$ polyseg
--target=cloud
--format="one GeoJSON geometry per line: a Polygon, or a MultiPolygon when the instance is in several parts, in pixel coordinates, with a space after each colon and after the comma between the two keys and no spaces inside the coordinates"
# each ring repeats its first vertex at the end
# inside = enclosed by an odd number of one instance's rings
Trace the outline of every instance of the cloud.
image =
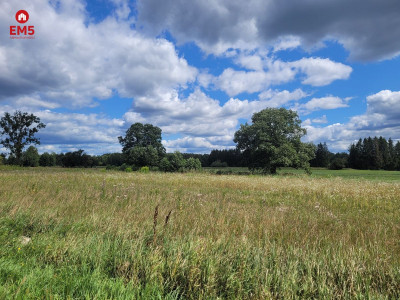
{"type": "Polygon", "coordinates": [[[207,86],[212,82],[215,88],[223,90],[230,96],[235,96],[244,92],[251,93],[260,92],[272,85],[287,83],[295,80],[298,74],[304,76],[301,83],[316,86],[323,86],[331,84],[335,80],[348,79],[352,71],[352,68],[341,63],[335,62],[329,59],[313,58],[304,58],[300,60],[291,62],[284,62],[280,60],[275,60],[271,58],[262,58],[258,55],[246,56],[241,55],[236,58],[236,62],[245,67],[254,71],[235,70],[232,68],[227,68],[218,76],[213,78],[209,77],[202,77],[200,82],[207,86]]]}
{"type": "Polygon", "coordinates": [[[122,129],[125,124],[123,120],[117,119],[113,119],[97,114],[65,113],[55,113],[48,110],[34,112],[34,114],[40,117],[41,121],[46,124],[46,128],[40,131],[40,136],[42,144],[95,144],[102,143],[117,144],[118,142],[117,137],[122,134],[122,129]]]}
{"type": "Polygon", "coordinates": [[[180,138],[174,140],[164,141],[163,143],[166,148],[167,152],[179,151],[182,152],[208,153],[209,153],[211,149],[220,149],[233,148],[232,143],[232,138],[229,138],[228,144],[231,144],[231,146],[226,146],[226,140],[224,144],[220,142],[214,144],[210,139],[201,137],[186,137],[180,138]]]}
{"type": "Polygon", "coordinates": [[[372,114],[374,113],[387,115],[388,119],[393,120],[395,119],[400,120],[400,92],[393,92],[389,90],[383,90],[376,94],[367,97],[367,105],[368,113],[372,114]]]}
{"type": "Polygon", "coordinates": [[[273,47],[273,51],[276,52],[286,50],[294,49],[300,46],[301,46],[301,41],[299,37],[291,36],[284,36],[278,40],[274,45],[273,47]]]}
{"type": "MultiPolygon", "coordinates": [[[[400,53],[400,2],[396,0],[356,0],[352,1],[342,0],[329,1],[311,0],[275,0],[267,1],[257,0],[243,1],[235,0],[211,1],[196,0],[192,1],[170,0],[138,0],[138,21],[147,30],[155,34],[168,29],[181,43],[194,41],[207,52],[220,54],[230,48],[253,49],[266,44],[277,48],[285,48],[283,40],[287,37],[292,37],[292,41],[299,40],[304,48],[310,48],[327,40],[336,40],[349,50],[352,59],[361,60],[379,60],[394,57],[400,53]]],[[[291,46],[295,48],[297,44],[293,42],[291,46]]]]}
{"type": "Polygon", "coordinates": [[[190,149],[187,151],[200,152],[204,152],[206,148],[210,150],[214,148],[229,147],[233,146],[233,136],[239,125],[239,119],[248,119],[256,112],[268,107],[276,107],[289,105],[291,103],[307,96],[305,92],[300,89],[289,91],[268,90],[261,94],[259,99],[251,101],[234,98],[229,99],[226,103],[222,104],[218,101],[209,97],[201,89],[197,89],[186,98],[180,98],[178,91],[159,91],[158,96],[152,97],[138,97],[135,101],[132,110],[124,115],[124,118],[128,124],[149,121],[153,124],[160,127],[166,137],[166,146],[169,149],[190,149]],[[168,138],[169,135],[177,134],[184,135],[184,137],[173,140],[168,138]]]}
{"type": "Polygon", "coordinates": [[[350,107],[349,106],[346,99],[343,99],[339,97],[328,96],[328,97],[317,98],[313,98],[304,104],[300,104],[297,108],[298,111],[302,113],[307,114],[313,111],[322,110],[329,110],[346,107],[350,107]]]}
{"type": "Polygon", "coordinates": [[[312,119],[312,123],[323,124],[329,123],[328,122],[326,115],[321,116],[323,117],[312,119]]]}
{"type": "MultiPolygon", "coordinates": [[[[189,65],[185,59],[178,56],[172,43],[162,38],[155,39],[146,37],[131,28],[133,20],[128,19],[130,10],[124,1],[115,0],[118,6],[116,10],[117,17],[110,16],[96,25],[88,20],[82,1],[59,1],[56,9],[48,1],[32,0],[23,7],[30,13],[30,23],[35,26],[36,40],[11,40],[6,34],[0,35],[0,100],[13,99],[30,96],[38,105],[43,104],[43,109],[59,106],[74,108],[95,106],[97,100],[108,99],[116,92],[123,97],[132,97],[153,93],[156,88],[175,88],[182,87],[196,79],[197,70],[189,65]]],[[[15,7],[19,7],[20,2],[15,0],[0,3],[0,28],[6,28],[14,22],[15,7]]]]}
{"type": "Polygon", "coordinates": [[[306,78],[301,82],[304,84],[308,84],[314,86],[322,86],[327,85],[331,83],[336,80],[343,79],[348,79],[352,71],[352,68],[341,63],[331,61],[330,59],[312,58],[304,58],[298,61],[293,62],[289,65],[299,69],[298,70],[306,75],[306,78]]]}
{"type": "Polygon", "coordinates": [[[244,55],[242,54],[235,58],[235,63],[249,70],[252,70],[259,71],[263,70],[264,64],[263,60],[262,60],[261,56],[257,55],[244,55]]]}
{"type": "Polygon", "coordinates": [[[57,113],[50,110],[37,110],[26,107],[4,106],[0,106],[0,115],[7,111],[12,112],[18,109],[31,113],[39,117],[46,127],[38,132],[36,136],[40,138],[41,145],[37,146],[40,152],[60,152],[75,151],[79,149],[83,149],[87,152],[93,154],[100,154],[110,152],[121,152],[121,147],[118,142],[117,136],[124,135],[127,124],[124,119],[110,118],[102,114],[90,114],[63,112],[64,113],[57,113]]]}
{"type": "Polygon", "coordinates": [[[367,109],[365,113],[351,117],[347,123],[338,123],[322,127],[314,127],[308,122],[303,124],[307,129],[308,133],[305,139],[307,141],[321,142],[326,141],[330,147],[336,151],[343,151],[347,150],[350,144],[356,141],[360,138],[371,136],[382,136],[396,140],[400,140],[400,107],[398,103],[400,92],[397,91],[384,90],[367,97],[367,109]]]}

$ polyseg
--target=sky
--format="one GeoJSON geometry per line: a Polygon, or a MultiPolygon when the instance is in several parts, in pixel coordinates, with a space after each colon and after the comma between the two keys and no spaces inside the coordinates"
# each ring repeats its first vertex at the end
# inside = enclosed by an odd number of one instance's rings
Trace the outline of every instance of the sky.
{"type": "Polygon", "coordinates": [[[39,152],[65,152],[83,149],[91,155],[122,151],[117,137],[125,134],[130,125],[137,122],[154,124],[162,129],[163,143],[168,152],[208,153],[213,149],[235,148],[234,133],[257,112],[268,107],[296,110],[307,133],[303,142],[326,142],[332,152],[346,151],[351,143],[368,136],[382,136],[400,141],[400,0],[161,0],[49,0],[1,0],[0,7],[0,115],[18,110],[35,114],[47,125],[37,135],[40,139],[39,152]],[[9,26],[34,26],[34,39],[12,39],[9,26]],[[15,16],[20,9],[29,12],[29,20],[23,24],[18,23],[15,16]]]}

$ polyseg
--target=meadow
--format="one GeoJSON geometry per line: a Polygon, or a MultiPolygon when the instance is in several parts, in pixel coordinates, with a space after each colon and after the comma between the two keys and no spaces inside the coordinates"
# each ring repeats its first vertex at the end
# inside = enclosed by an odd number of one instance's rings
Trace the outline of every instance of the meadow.
{"type": "Polygon", "coordinates": [[[376,174],[360,176],[351,171],[349,176],[330,176],[326,170],[312,176],[297,174],[284,170],[287,176],[231,175],[215,175],[208,172],[175,174],[107,171],[103,169],[19,168],[1,167],[0,172],[0,299],[296,299],[400,299],[400,181],[396,180],[398,172],[389,173],[386,178],[376,174]]]}

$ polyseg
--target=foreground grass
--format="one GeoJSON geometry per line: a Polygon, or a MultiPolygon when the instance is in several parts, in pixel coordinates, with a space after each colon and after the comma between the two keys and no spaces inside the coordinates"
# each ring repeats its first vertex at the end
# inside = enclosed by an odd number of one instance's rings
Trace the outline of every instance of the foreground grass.
{"type": "Polygon", "coordinates": [[[180,174],[103,172],[96,170],[28,169],[2,169],[0,173],[0,298],[9,299],[67,298],[74,299],[153,299],[191,299],[228,298],[252,299],[271,298],[283,299],[298,298],[394,299],[400,297],[400,184],[395,182],[299,177],[219,176],[207,174],[180,174]],[[31,237],[31,242],[23,244],[22,236],[31,237]],[[166,225],[166,217],[172,211],[166,225]]]}

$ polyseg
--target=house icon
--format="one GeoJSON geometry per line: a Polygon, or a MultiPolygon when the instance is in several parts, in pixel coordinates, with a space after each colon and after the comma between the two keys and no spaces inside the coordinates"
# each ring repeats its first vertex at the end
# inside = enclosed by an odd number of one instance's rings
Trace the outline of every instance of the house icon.
{"type": "Polygon", "coordinates": [[[24,13],[20,13],[18,16],[18,21],[26,21],[27,18],[25,14],[24,13]]]}
{"type": "Polygon", "coordinates": [[[26,23],[29,19],[29,13],[25,10],[20,10],[16,13],[15,18],[18,23],[26,23]]]}

